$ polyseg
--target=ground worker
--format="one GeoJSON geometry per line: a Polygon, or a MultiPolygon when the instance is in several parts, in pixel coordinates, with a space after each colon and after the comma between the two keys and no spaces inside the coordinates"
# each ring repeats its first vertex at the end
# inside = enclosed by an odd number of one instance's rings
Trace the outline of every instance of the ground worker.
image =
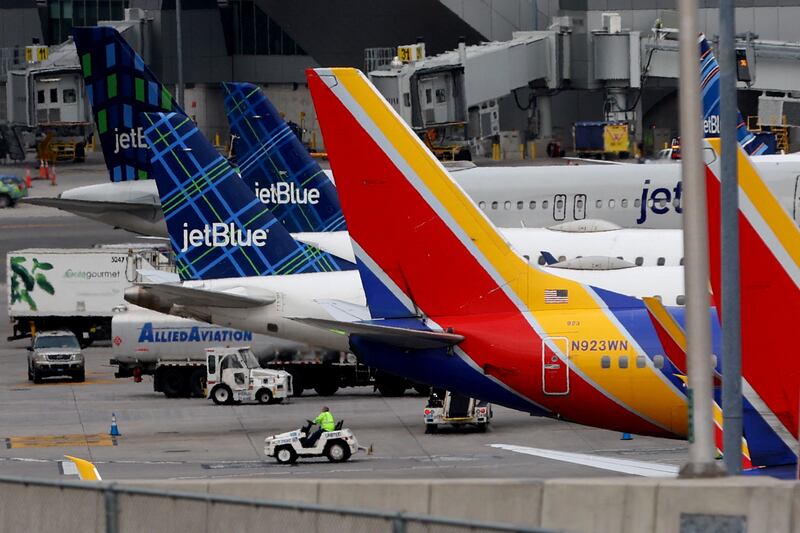
{"type": "Polygon", "coordinates": [[[320,427],[306,440],[306,447],[313,447],[323,432],[335,431],[335,423],[334,418],[327,406],[324,406],[320,414],[314,419],[313,423],[318,425],[320,427]]]}

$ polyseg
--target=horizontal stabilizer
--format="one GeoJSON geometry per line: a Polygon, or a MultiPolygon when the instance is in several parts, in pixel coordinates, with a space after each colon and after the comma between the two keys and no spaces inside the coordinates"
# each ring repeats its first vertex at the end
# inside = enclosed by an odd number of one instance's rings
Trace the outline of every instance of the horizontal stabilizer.
{"type": "Polygon", "coordinates": [[[122,211],[130,213],[134,213],[143,218],[154,220],[161,217],[161,209],[159,205],[144,203],[121,202],[71,199],[47,197],[28,197],[20,200],[21,202],[29,204],[56,208],[69,212],[81,212],[96,213],[100,214],[108,212],[117,212],[122,211]]]}
{"type": "Polygon", "coordinates": [[[170,284],[142,284],[137,287],[157,294],[160,298],[170,300],[173,304],[191,307],[249,308],[261,307],[273,303],[276,299],[275,295],[268,291],[264,290],[257,296],[252,295],[254,289],[241,287],[231,288],[224,291],[217,291],[170,284]]]}
{"type": "Polygon", "coordinates": [[[340,300],[332,299],[320,299],[315,301],[321,305],[326,312],[336,320],[347,322],[364,321],[368,321],[372,319],[370,312],[368,307],[340,300]]]}
{"type": "Polygon", "coordinates": [[[349,322],[312,318],[293,318],[293,320],[345,335],[356,335],[386,344],[403,348],[416,349],[428,349],[448,347],[458,344],[465,339],[462,335],[450,333],[380,325],[362,322],[349,322]]]}

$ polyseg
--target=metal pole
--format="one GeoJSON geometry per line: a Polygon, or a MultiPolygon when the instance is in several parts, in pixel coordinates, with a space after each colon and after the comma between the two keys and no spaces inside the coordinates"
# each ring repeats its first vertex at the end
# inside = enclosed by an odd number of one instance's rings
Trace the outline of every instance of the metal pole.
{"type": "Polygon", "coordinates": [[[689,460],[680,471],[682,477],[702,477],[718,475],[719,471],[714,461],[715,451],[712,428],[712,383],[711,344],[708,287],[709,272],[708,268],[705,176],[702,155],[699,66],[696,19],[698,13],[696,0],[679,0],[680,34],[680,71],[679,94],[682,173],[685,206],[683,211],[686,307],[687,353],[689,417],[689,460]]]}
{"type": "Polygon", "coordinates": [[[728,474],[733,475],[740,473],[742,460],[742,396],[740,318],[740,291],[737,158],[737,122],[738,112],[736,88],[735,41],[735,11],[734,0],[720,0],[720,36],[717,54],[720,68],[720,123],[721,149],[721,302],[722,332],[722,394],[724,462],[728,474]]]}
{"type": "Polygon", "coordinates": [[[118,508],[118,501],[114,483],[112,483],[104,489],[105,514],[106,522],[106,533],[118,533],[119,529],[118,508]]]}
{"type": "Polygon", "coordinates": [[[175,6],[176,12],[176,33],[177,45],[176,49],[177,57],[177,74],[178,78],[176,94],[178,104],[182,109],[184,106],[184,83],[183,66],[182,47],[181,4],[181,0],[176,0],[175,6]]]}

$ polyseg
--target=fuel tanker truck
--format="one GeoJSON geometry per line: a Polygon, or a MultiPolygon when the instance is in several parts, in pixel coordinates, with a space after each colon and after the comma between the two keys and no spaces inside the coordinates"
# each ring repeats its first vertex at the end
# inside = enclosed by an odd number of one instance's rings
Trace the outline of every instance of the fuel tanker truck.
{"type": "Polygon", "coordinates": [[[368,367],[357,363],[354,355],[317,349],[307,345],[151,311],[129,304],[126,309],[115,313],[111,320],[113,355],[110,363],[117,367],[116,378],[132,378],[139,383],[145,375],[153,376],[153,389],[170,397],[205,397],[207,369],[206,349],[249,347],[263,368],[288,371],[292,376],[293,394],[298,397],[305,390],[314,390],[321,395],[332,395],[340,388],[345,387],[378,385],[378,389],[384,392],[375,379],[375,372],[368,367]]]}

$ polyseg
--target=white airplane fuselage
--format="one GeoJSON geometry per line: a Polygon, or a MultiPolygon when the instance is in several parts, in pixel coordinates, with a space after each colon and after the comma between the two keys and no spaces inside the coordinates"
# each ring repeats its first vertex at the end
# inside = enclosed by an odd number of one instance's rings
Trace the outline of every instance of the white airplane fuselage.
{"type": "MultiPolygon", "coordinates": [[[[451,172],[454,178],[496,226],[538,228],[584,219],[599,219],[616,224],[624,228],[679,229],[682,225],[681,219],[683,190],[679,163],[644,165],[601,165],[494,167],[477,167],[451,172]]],[[[780,202],[797,222],[800,218],[800,198],[796,193],[800,188],[800,159],[792,156],[760,156],[755,158],[757,167],[780,202]]],[[[98,184],[64,191],[60,198],[101,202],[125,202],[143,205],[161,205],[154,180],[98,184]]],[[[79,210],[65,204],[62,209],[143,235],[167,237],[167,230],[162,216],[139,216],[116,208],[107,210],[79,210]]]]}

